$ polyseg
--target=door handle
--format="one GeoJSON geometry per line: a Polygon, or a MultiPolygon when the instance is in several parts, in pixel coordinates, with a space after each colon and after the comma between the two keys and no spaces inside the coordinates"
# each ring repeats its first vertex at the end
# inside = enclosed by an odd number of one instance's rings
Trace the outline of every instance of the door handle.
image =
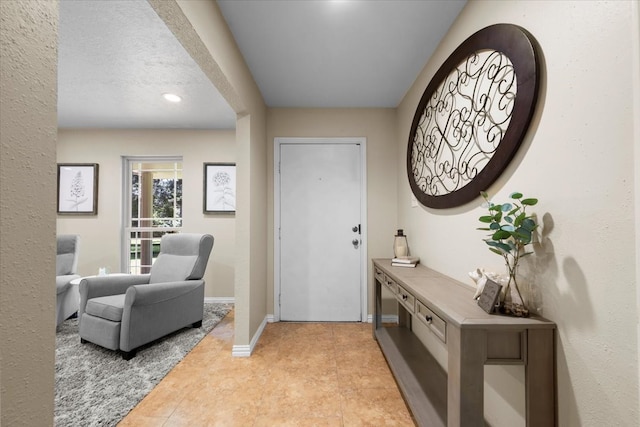
{"type": "Polygon", "coordinates": [[[353,239],[352,241],[353,247],[357,249],[359,245],[359,239],[353,239]]]}

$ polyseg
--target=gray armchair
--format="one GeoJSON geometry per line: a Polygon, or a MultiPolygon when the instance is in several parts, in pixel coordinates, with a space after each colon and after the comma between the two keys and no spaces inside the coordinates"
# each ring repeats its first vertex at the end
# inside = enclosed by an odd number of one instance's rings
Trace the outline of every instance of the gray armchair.
{"type": "Polygon", "coordinates": [[[187,326],[198,327],[202,325],[204,302],[204,275],[214,239],[210,234],[195,234],[181,233],[164,235],[161,240],[159,255],[152,266],[149,274],[137,275],[116,275],[85,278],[80,281],[79,334],[82,342],[90,342],[112,350],[119,350],[125,360],[132,359],[139,347],[187,326]]]}
{"type": "Polygon", "coordinates": [[[75,235],[58,235],[57,240],[56,273],[56,293],[57,297],[56,304],[56,328],[65,320],[77,312],[79,307],[79,298],[78,287],[71,284],[72,280],[80,278],[77,272],[79,245],[79,236],[75,235]]]}

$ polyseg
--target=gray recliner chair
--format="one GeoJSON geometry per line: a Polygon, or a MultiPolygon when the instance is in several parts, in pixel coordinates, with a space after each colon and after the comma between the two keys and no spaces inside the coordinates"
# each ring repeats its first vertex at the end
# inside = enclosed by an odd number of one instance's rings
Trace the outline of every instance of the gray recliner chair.
{"type": "Polygon", "coordinates": [[[159,255],[152,266],[149,274],[135,275],[117,275],[83,278],[80,283],[79,334],[83,344],[88,341],[112,350],[119,350],[125,360],[132,359],[139,347],[187,326],[198,327],[202,325],[204,302],[204,275],[214,240],[213,235],[181,233],[164,235],[161,240],[159,255]]]}
{"type": "Polygon", "coordinates": [[[71,284],[72,280],[82,277],[77,274],[77,270],[79,247],[79,235],[58,235],[57,240],[56,273],[56,327],[78,311],[79,305],[79,296],[78,287],[71,284]]]}

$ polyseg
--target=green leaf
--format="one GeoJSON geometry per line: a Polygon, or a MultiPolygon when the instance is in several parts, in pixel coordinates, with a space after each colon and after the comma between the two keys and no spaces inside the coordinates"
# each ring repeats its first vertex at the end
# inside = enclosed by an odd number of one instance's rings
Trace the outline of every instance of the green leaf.
{"type": "Polygon", "coordinates": [[[519,199],[523,197],[523,194],[518,192],[515,192],[510,195],[510,198],[515,199],[519,199]]]}
{"type": "Polygon", "coordinates": [[[501,211],[502,209],[502,205],[498,204],[493,204],[489,207],[489,211],[501,211]]]}
{"type": "Polygon", "coordinates": [[[502,212],[499,212],[495,214],[493,218],[493,221],[498,222],[500,222],[502,218],[502,212]]]}
{"type": "Polygon", "coordinates": [[[490,225],[490,230],[496,230],[500,229],[500,224],[496,222],[492,222],[490,225]]]}
{"type": "Polygon", "coordinates": [[[492,229],[490,228],[476,228],[476,230],[485,231],[492,231],[492,229]]]}
{"type": "Polygon", "coordinates": [[[523,228],[519,228],[515,231],[514,235],[525,245],[530,243],[531,241],[532,236],[531,231],[527,230],[523,228]]]}
{"type": "Polygon", "coordinates": [[[532,231],[534,231],[537,227],[537,226],[534,220],[530,218],[525,218],[522,222],[521,227],[531,232],[532,231]]]}
{"type": "Polygon", "coordinates": [[[537,204],[538,203],[538,199],[534,198],[529,198],[521,200],[521,203],[524,205],[532,206],[537,204]]]}
{"type": "Polygon", "coordinates": [[[479,219],[479,221],[485,223],[489,223],[493,222],[493,216],[481,216],[479,219]]]}
{"type": "Polygon", "coordinates": [[[509,238],[510,236],[511,238],[511,233],[507,231],[500,229],[502,230],[498,230],[492,235],[492,239],[495,241],[496,241],[509,238]]]}
{"type": "Polygon", "coordinates": [[[504,253],[499,250],[495,248],[489,248],[489,250],[497,254],[502,256],[503,254],[504,253]]]}
{"type": "Polygon", "coordinates": [[[503,219],[507,222],[511,224],[513,223],[513,218],[511,216],[507,216],[503,219]]]}
{"type": "Polygon", "coordinates": [[[520,208],[521,207],[517,206],[509,212],[508,215],[513,215],[517,213],[520,209],[520,208]]]}
{"type": "Polygon", "coordinates": [[[501,205],[501,210],[502,212],[506,212],[510,211],[513,207],[513,205],[509,203],[504,203],[506,204],[501,205]]]}
{"type": "Polygon", "coordinates": [[[504,224],[506,225],[500,226],[501,230],[508,232],[512,232],[516,231],[516,229],[513,225],[509,224],[504,224]]]}
{"type": "Polygon", "coordinates": [[[500,253],[507,253],[511,252],[511,247],[508,245],[503,243],[492,241],[486,241],[487,245],[491,246],[493,248],[500,250],[500,253]]]}
{"type": "Polygon", "coordinates": [[[511,240],[507,240],[505,244],[508,248],[509,253],[510,252],[517,251],[517,245],[511,240]]]}
{"type": "Polygon", "coordinates": [[[480,195],[485,199],[488,199],[488,194],[484,191],[480,191],[480,195]]]}
{"type": "Polygon", "coordinates": [[[514,222],[515,227],[519,227],[522,223],[522,222],[526,217],[526,213],[522,212],[516,218],[514,222]]]}

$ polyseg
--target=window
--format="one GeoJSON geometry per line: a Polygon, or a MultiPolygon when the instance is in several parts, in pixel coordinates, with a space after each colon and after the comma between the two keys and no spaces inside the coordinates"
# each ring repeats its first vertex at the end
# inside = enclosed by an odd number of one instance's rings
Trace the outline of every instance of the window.
{"type": "Polygon", "coordinates": [[[125,179],[125,190],[123,208],[124,226],[122,260],[122,271],[134,274],[143,274],[148,273],[153,262],[157,256],[160,248],[160,240],[163,234],[179,232],[182,226],[182,158],[157,158],[152,157],[138,158],[126,157],[124,161],[125,179]]]}

